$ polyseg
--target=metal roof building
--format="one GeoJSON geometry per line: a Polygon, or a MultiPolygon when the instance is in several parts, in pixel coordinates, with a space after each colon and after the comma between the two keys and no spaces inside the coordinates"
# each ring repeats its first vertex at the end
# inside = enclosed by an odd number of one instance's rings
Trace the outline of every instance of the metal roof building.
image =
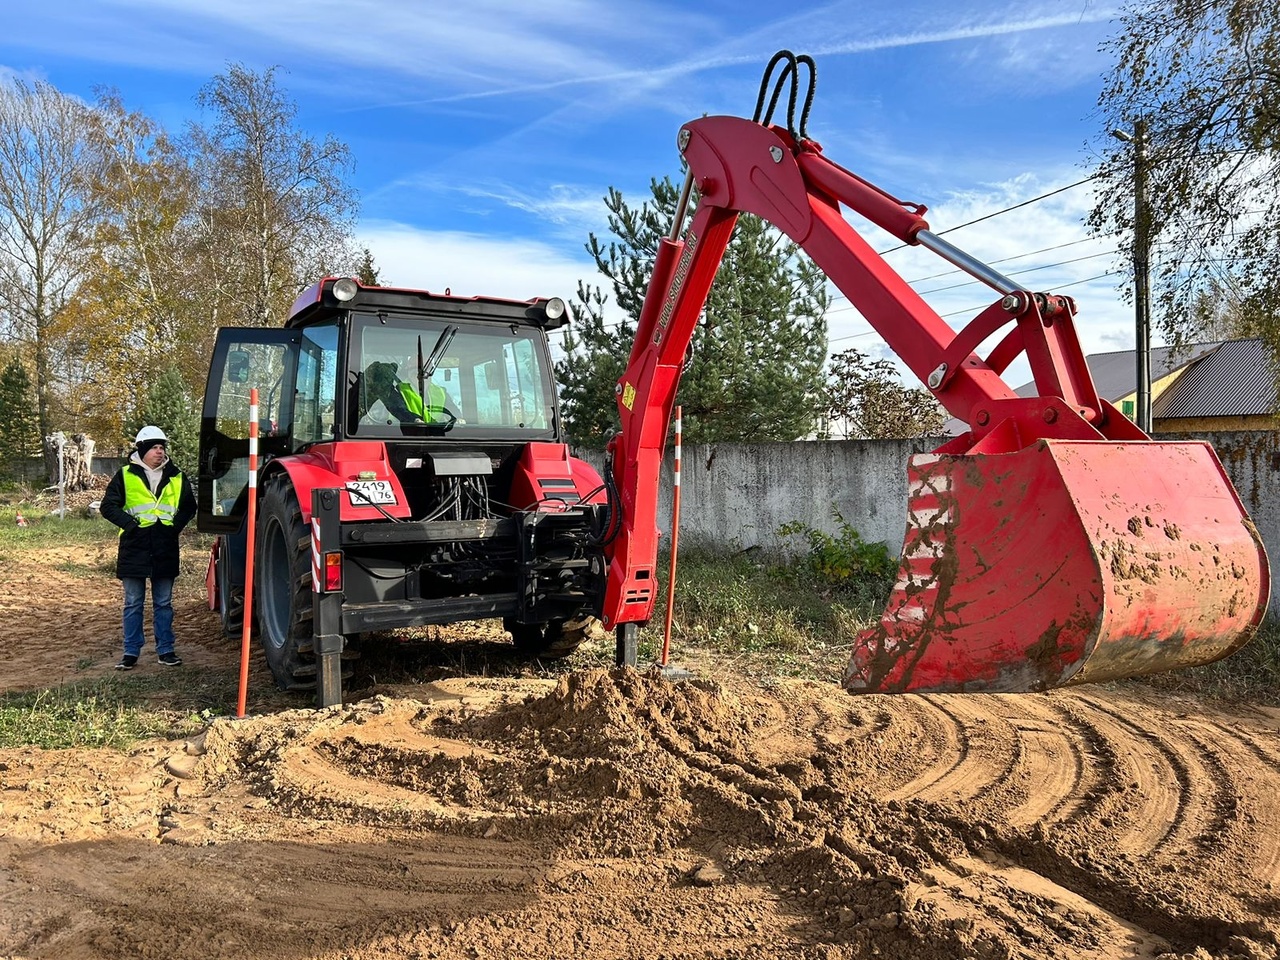
{"type": "MultiPolygon", "coordinates": [[[[1260,339],[1242,339],[1185,345],[1181,348],[1153,347],[1150,352],[1153,431],[1160,432],[1224,429],[1274,429],[1277,406],[1277,379],[1271,351],[1260,339]]],[[[1133,415],[1136,390],[1136,356],[1133,350],[1092,354],[1085,357],[1099,395],[1112,403],[1128,416],[1133,415]]],[[[968,430],[963,421],[953,419],[943,428],[947,435],[957,435],[968,430]]],[[[1036,396],[1035,384],[1029,381],[1016,389],[1020,396],[1036,396]]]]}
{"type": "Polygon", "coordinates": [[[1226,341],[1198,360],[1152,402],[1152,419],[1255,416],[1273,414],[1276,403],[1276,386],[1270,352],[1260,339],[1226,341]]]}

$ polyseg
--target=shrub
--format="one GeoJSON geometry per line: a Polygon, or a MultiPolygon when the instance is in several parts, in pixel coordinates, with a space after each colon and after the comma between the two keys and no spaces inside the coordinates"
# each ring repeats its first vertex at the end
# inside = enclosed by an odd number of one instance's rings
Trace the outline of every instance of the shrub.
{"type": "Polygon", "coordinates": [[[854,580],[879,582],[891,580],[896,571],[896,562],[883,542],[871,543],[864,540],[858,532],[834,507],[833,514],[839,528],[838,534],[834,536],[797,522],[784,525],[778,530],[781,537],[802,536],[808,543],[807,565],[815,575],[833,584],[842,585],[854,580]]]}

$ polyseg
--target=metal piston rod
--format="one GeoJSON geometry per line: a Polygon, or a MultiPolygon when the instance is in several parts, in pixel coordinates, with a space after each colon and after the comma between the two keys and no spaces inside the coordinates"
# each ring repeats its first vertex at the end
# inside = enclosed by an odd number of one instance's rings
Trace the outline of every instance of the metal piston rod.
{"type": "Polygon", "coordinates": [[[928,230],[920,230],[914,235],[917,242],[970,275],[986,284],[1002,294],[1031,291],[995,270],[988,265],[928,230]]]}

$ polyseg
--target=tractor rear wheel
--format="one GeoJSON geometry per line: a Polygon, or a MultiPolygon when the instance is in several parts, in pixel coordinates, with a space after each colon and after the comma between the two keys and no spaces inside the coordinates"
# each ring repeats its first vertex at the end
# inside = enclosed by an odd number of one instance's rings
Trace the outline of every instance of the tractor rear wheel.
{"type": "Polygon", "coordinates": [[[277,475],[266,481],[259,522],[255,578],[257,584],[256,601],[259,630],[269,666],[278,686],[286,691],[315,689],[317,673],[313,642],[313,616],[310,559],[310,536],[303,521],[298,499],[286,475],[277,475]]]}

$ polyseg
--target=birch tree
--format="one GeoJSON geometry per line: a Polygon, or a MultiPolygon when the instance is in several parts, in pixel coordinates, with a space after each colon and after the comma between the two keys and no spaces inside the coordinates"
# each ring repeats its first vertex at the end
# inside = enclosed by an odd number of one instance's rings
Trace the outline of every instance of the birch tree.
{"type": "Polygon", "coordinates": [[[277,81],[277,67],[257,73],[237,63],[203,87],[196,100],[209,114],[209,124],[189,126],[186,147],[197,182],[198,198],[194,224],[203,274],[203,300],[209,328],[233,324],[275,326],[298,292],[326,271],[353,272],[358,259],[349,242],[357,199],[346,178],[353,166],[348,146],[329,135],[317,140],[297,128],[297,107],[277,81]]]}
{"type": "Polygon", "coordinates": [[[126,109],[115,91],[103,91],[96,105],[96,135],[104,162],[101,178],[89,186],[98,217],[91,239],[90,269],[76,297],[55,329],[70,351],[81,357],[78,379],[83,388],[69,401],[76,417],[100,438],[115,437],[122,423],[143,400],[160,358],[182,369],[187,383],[197,388],[204,382],[207,360],[205,331],[191,330],[194,297],[190,220],[194,205],[193,181],[187,163],[158,124],[147,116],[126,109]]]}
{"type": "Polygon", "coordinates": [[[95,121],[91,108],[42,81],[0,84],[0,280],[3,303],[3,336],[24,348],[33,360],[39,429],[44,436],[54,429],[51,401],[65,351],[53,332],[76,294],[89,266],[90,241],[99,212],[90,186],[102,176],[104,163],[95,135],[95,121]]]}

